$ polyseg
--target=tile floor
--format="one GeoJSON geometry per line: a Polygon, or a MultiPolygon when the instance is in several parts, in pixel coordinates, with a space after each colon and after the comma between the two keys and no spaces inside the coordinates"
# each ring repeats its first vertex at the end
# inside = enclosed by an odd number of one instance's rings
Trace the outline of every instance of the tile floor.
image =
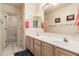
{"type": "Polygon", "coordinates": [[[1,55],[2,56],[14,56],[14,53],[20,51],[24,50],[23,49],[22,47],[18,45],[14,42],[13,43],[9,43],[5,49],[3,51],[1,55]]]}

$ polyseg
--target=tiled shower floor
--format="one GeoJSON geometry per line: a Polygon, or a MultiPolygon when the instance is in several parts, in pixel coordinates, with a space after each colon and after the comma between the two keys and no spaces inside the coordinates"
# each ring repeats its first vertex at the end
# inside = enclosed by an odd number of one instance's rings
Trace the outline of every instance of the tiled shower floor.
{"type": "Polygon", "coordinates": [[[14,53],[20,51],[24,50],[23,49],[22,47],[18,45],[14,42],[13,43],[9,43],[8,45],[3,51],[1,55],[2,56],[14,56],[14,53]]]}

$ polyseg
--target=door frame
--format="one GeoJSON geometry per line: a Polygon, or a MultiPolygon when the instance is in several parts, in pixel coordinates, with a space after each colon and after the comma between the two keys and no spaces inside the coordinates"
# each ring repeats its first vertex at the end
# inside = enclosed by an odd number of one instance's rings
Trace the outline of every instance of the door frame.
{"type": "MultiPolygon", "coordinates": [[[[18,29],[18,17],[17,14],[14,14],[4,11],[4,16],[5,16],[6,13],[9,16],[10,15],[10,16],[13,16],[17,18],[17,27],[16,30],[17,30],[17,33],[18,33],[18,30],[17,29],[18,29]]],[[[4,48],[5,48],[5,38],[4,38],[4,48]]],[[[5,17],[4,17],[4,23],[5,23],[5,17]]],[[[4,29],[4,35],[5,35],[5,29],[4,29]]],[[[4,28],[5,28],[5,24],[4,24],[4,28]]],[[[18,38],[16,38],[17,40],[18,38]]],[[[18,36],[18,34],[17,35],[18,36]]],[[[5,36],[4,36],[5,37],[5,36]]]]}

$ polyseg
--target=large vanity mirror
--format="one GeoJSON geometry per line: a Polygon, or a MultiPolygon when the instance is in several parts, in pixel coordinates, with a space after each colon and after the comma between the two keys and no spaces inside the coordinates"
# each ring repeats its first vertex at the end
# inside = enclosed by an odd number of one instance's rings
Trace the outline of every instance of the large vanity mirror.
{"type": "Polygon", "coordinates": [[[33,16],[33,27],[38,28],[40,24],[41,18],[42,17],[37,16],[33,16]]]}

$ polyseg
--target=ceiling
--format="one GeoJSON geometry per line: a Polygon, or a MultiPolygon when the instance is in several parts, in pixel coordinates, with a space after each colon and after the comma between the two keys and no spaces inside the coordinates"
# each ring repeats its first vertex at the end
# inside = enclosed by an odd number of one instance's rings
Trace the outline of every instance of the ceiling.
{"type": "Polygon", "coordinates": [[[59,3],[59,4],[55,6],[52,4],[48,6],[48,7],[44,9],[45,14],[50,13],[52,11],[54,11],[58,9],[66,6],[72,4],[70,3],[59,3]]]}
{"type": "MultiPolygon", "coordinates": [[[[51,4],[47,7],[44,9],[44,13],[46,14],[52,12],[50,11],[54,11],[58,9],[66,6],[71,4],[73,3],[58,3],[58,5],[54,6],[55,5],[51,4]]],[[[6,4],[14,6],[14,7],[22,9],[24,7],[24,3],[4,3],[6,4]]],[[[37,3],[36,5],[38,5],[37,3]]]]}
{"type": "Polygon", "coordinates": [[[12,6],[13,6],[17,8],[23,8],[24,7],[24,3],[4,3],[12,6]]]}

